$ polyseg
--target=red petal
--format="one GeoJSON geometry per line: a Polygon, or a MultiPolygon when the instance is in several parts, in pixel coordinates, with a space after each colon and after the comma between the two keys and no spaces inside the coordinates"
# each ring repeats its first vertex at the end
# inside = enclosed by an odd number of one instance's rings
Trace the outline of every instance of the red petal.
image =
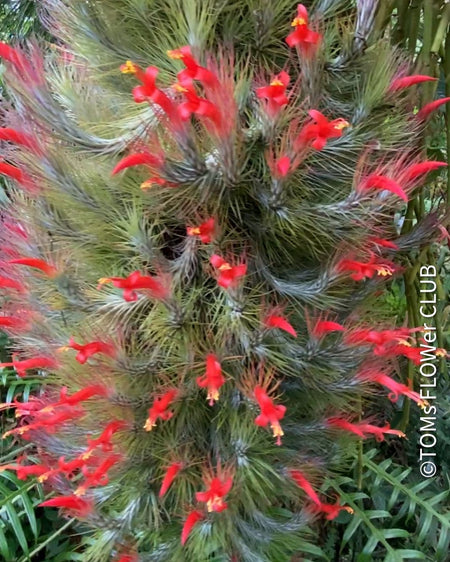
{"type": "Polygon", "coordinates": [[[322,336],[326,333],[336,331],[344,331],[344,327],[340,324],[335,322],[329,321],[318,321],[315,326],[313,330],[314,335],[318,337],[322,336]]]}
{"type": "Polygon", "coordinates": [[[188,516],[185,522],[182,530],[181,539],[181,544],[184,546],[193,528],[197,522],[204,518],[203,514],[199,511],[192,511],[188,516]]]}
{"type": "Polygon", "coordinates": [[[297,333],[291,324],[283,317],[274,315],[271,315],[266,319],[265,324],[266,326],[272,328],[277,328],[281,329],[285,331],[294,337],[297,337],[297,333]]]}
{"type": "Polygon", "coordinates": [[[446,97],[434,101],[427,104],[417,113],[417,119],[422,120],[426,120],[430,115],[430,114],[441,106],[449,102],[450,101],[450,97],[446,97]]]}
{"type": "Polygon", "coordinates": [[[389,91],[394,92],[411,86],[420,83],[430,81],[435,81],[438,79],[436,78],[425,75],[412,75],[396,79],[392,82],[389,88],[389,91]]]}

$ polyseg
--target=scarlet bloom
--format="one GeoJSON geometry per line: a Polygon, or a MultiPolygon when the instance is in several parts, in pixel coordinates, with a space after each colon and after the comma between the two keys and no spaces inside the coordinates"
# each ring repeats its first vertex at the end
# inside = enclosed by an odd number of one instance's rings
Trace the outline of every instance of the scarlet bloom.
{"type": "Polygon", "coordinates": [[[367,344],[374,345],[374,351],[376,355],[381,355],[385,353],[387,349],[391,348],[397,344],[401,343],[409,345],[408,341],[413,333],[422,329],[420,328],[400,328],[392,330],[381,330],[357,329],[347,335],[345,339],[345,343],[361,345],[367,344]]]}
{"type": "Polygon", "coordinates": [[[388,395],[388,397],[392,402],[396,402],[399,398],[400,395],[404,395],[417,403],[417,405],[421,408],[428,406],[428,402],[421,397],[419,393],[416,392],[404,384],[396,381],[387,375],[381,372],[364,372],[359,375],[359,378],[369,380],[373,382],[376,382],[387,388],[391,391],[388,395]]]}
{"type": "Polygon", "coordinates": [[[28,62],[25,58],[19,51],[13,48],[4,42],[0,42],[0,57],[3,58],[12,64],[19,70],[23,70],[30,67],[29,66],[28,62]]]}
{"type": "Polygon", "coordinates": [[[322,36],[308,27],[308,15],[306,7],[302,4],[298,4],[297,9],[297,17],[292,21],[291,26],[294,27],[294,31],[286,37],[286,43],[291,47],[296,47],[306,56],[312,54],[320,43],[322,36]]]}
{"type": "Polygon", "coordinates": [[[209,405],[213,406],[215,402],[219,399],[219,390],[225,382],[225,379],[222,374],[221,365],[216,355],[212,354],[208,354],[206,358],[206,371],[204,375],[196,379],[197,384],[202,388],[207,388],[207,400],[209,400],[209,405]]]}
{"type": "Polygon", "coordinates": [[[372,425],[363,421],[356,423],[350,423],[347,419],[335,417],[333,417],[326,420],[329,426],[338,428],[355,434],[362,438],[366,438],[373,434],[378,441],[384,441],[384,434],[389,434],[396,435],[400,437],[406,437],[406,435],[400,430],[391,429],[389,423],[382,427],[372,425]]]}
{"type": "Polygon", "coordinates": [[[26,480],[30,476],[39,476],[49,471],[48,467],[44,465],[33,465],[23,466],[16,464],[8,464],[6,465],[0,466],[0,472],[7,470],[12,470],[16,471],[17,477],[20,480],[26,480]]]}
{"type": "Polygon", "coordinates": [[[80,364],[84,364],[89,358],[98,353],[102,353],[111,357],[115,357],[116,353],[114,347],[110,344],[100,341],[93,341],[83,345],[81,344],[77,344],[71,336],[68,345],[59,349],[64,350],[73,349],[78,351],[76,359],[80,364]]]}
{"type": "Polygon", "coordinates": [[[27,375],[26,371],[32,369],[53,369],[57,367],[57,362],[53,359],[48,357],[42,356],[32,358],[28,359],[19,361],[13,360],[12,362],[0,363],[0,367],[13,367],[16,371],[19,377],[23,377],[27,375]]]}
{"type": "Polygon", "coordinates": [[[371,237],[370,236],[369,241],[375,245],[378,246],[385,248],[396,250],[400,249],[399,248],[394,242],[384,239],[376,237],[371,237]]]}
{"type": "Polygon", "coordinates": [[[446,97],[444,98],[438,99],[427,104],[417,113],[416,118],[420,121],[424,121],[428,119],[432,113],[442,105],[446,104],[450,101],[450,97],[446,97]]]}
{"type": "Polygon", "coordinates": [[[256,94],[258,98],[267,99],[267,110],[269,115],[273,117],[278,114],[282,107],[288,103],[288,98],[286,94],[286,89],[290,82],[290,78],[287,72],[283,71],[274,77],[268,86],[261,87],[256,89],[256,94]]]}
{"type": "Polygon", "coordinates": [[[290,469],[289,474],[294,481],[307,495],[319,508],[322,504],[317,494],[313,488],[311,484],[302,473],[298,470],[290,469]]]}
{"type": "Polygon", "coordinates": [[[212,216],[211,218],[196,227],[187,227],[187,232],[188,236],[195,236],[199,237],[202,243],[211,243],[213,239],[215,230],[215,220],[212,216]]]}
{"type": "Polygon", "coordinates": [[[193,528],[200,520],[204,519],[204,515],[198,510],[193,510],[195,511],[190,512],[186,519],[186,520],[183,526],[181,537],[181,544],[184,546],[193,528]]]}
{"type": "Polygon", "coordinates": [[[55,278],[58,274],[58,270],[52,265],[45,261],[41,259],[35,258],[21,258],[19,259],[14,259],[9,261],[10,264],[23,265],[40,270],[44,273],[50,278],[55,278]]]}
{"type": "Polygon", "coordinates": [[[220,287],[227,288],[236,285],[237,281],[245,275],[247,271],[247,264],[241,264],[236,266],[232,266],[227,262],[220,256],[215,254],[210,257],[210,262],[214,267],[218,269],[219,273],[217,280],[220,287]]]}
{"type": "Polygon", "coordinates": [[[316,506],[313,507],[313,511],[325,514],[327,520],[334,520],[338,516],[340,512],[344,510],[353,515],[354,511],[350,506],[343,506],[338,503],[334,504],[330,504],[322,502],[321,501],[321,505],[316,507],[316,506]]]}
{"type": "Polygon", "coordinates": [[[62,508],[70,512],[77,517],[84,517],[92,513],[93,509],[93,501],[77,497],[76,495],[70,495],[68,496],[61,496],[50,499],[43,502],[38,505],[41,507],[55,507],[62,508]]]}
{"type": "Polygon", "coordinates": [[[177,74],[178,82],[183,86],[189,85],[194,79],[200,82],[205,86],[212,87],[216,87],[219,85],[219,81],[216,75],[212,71],[199,65],[193,56],[189,46],[183,46],[183,47],[173,50],[166,51],[169,57],[176,60],[181,60],[187,68],[177,74]]]}
{"type": "Polygon", "coordinates": [[[422,360],[421,349],[420,347],[413,347],[408,343],[401,343],[387,350],[387,354],[398,355],[404,356],[415,363],[415,364],[419,366],[422,360]]]}
{"type": "Polygon", "coordinates": [[[25,287],[19,282],[2,276],[0,276],[0,288],[3,288],[12,289],[22,293],[26,291],[25,287]]]}
{"type": "Polygon", "coordinates": [[[127,424],[121,420],[114,420],[109,422],[98,438],[92,439],[88,438],[88,448],[82,456],[86,458],[92,454],[92,451],[98,447],[101,447],[104,452],[108,452],[112,450],[111,437],[121,429],[125,428],[127,424]]]}
{"type": "Polygon", "coordinates": [[[111,175],[114,175],[127,168],[140,165],[144,165],[149,167],[152,169],[161,167],[163,163],[163,158],[146,152],[137,153],[131,154],[127,156],[120,160],[113,170],[111,175]]]}
{"type": "Polygon", "coordinates": [[[17,144],[22,145],[35,151],[38,150],[36,142],[31,136],[25,133],[16,130],[11,128],[4,127],[0,129],[0,140],[5,140],[17,144]]]}
{"type": "Polygon", "coordinates": [[[399,78],[394,79],[389,87],[389,92],[395,92],[402,89],[408,88],[414,85],[425,82],[430,81],[435,81],[438,79],[436,78],[425,75],[412,75],[410,76],[406,76],[399,78]]]}
{"type": "MultiPolygon", "coordinates": [[[[78,404],[95,396],[101,396],[105,397],[109,394],[109,390],[106,386],[98,384],[90,385],[83,388],[76,392],[71,395],[67,395],[67,391],[66,387],[62,387],[60,394],[60,399],[53,407],[68,405],[73,406],[78,404]]],[[[43,409],[47,411],[47,407],[43,409]]]]}
{"type": "Polygon", "coordinates": [[[434,161],[426,161],[414,164],[413,164],[405,169],[402,174],[402,178],[406,181],[411,181],[417,179],[417,178],[442,167],[446,167],[448,165],[446,162],[434,161]]]}
{"type": "Polygon", "coordinates": [[[337,265],[337,270],[340,272],[352,272],[350,276],[353,280],[358,281],[368,278],[371,278],[377,275],[383,277],[392,276],[395,271],[395,266],[390,260],[385,260],[381,263],[377,263],[375,254],[372,253],[368,262],[362,262],[354,260],[342,259],[337,265]]]}
{"type": "Polygon", "coordinates": [[[172,119],[174,115],[174,106],[172,100],[161,90],[156,85],[156,80],[159,70],[153,66],[148,67],[145,72],[137,65],[130,61],[128,61],[120,67],[121,72],[125,74],[134,74],[141,83],[142,85],[134,88],[132,92],[135,103],[152,102],[157,105],[172,119]]]}
{"type": "Polygon", "coordinates": [[[392,179],[382,175],[372,174],[366,178],[358,187],[359,190],[375,189],[386,190],[396,195],[406,202],[408,201],[408,197],[400,185],[392,179]]]}
{"type": "Polygon", "coordinates": [[[223,498],[228,494],[231,489],[233,481],[231,477],[224,480],[215,476],[208,483],[209,487],[205,492],[196,492],[196,497],[197,501],[206,503],[208,512],[221,512],[227,509],[228,506],[223,498]]]}
{"type": "Polygon", "coordinates": [[[324,335],[331,332],[340,331],[344,331],[344,326],[336,322],[324,320],[320,320],[316,322],[316,323],[313,329],[313,333],[317,338],[321,338],[324,335]]]}
{"type": "Polygon", "coordinates": [[[152,297],[162,300],[168,297],[169,291],[166,285],[157,277],[145,275],[141,275],[140,271],[135,271],[125,278],[117,277],[101,278],[99,281],[99,287],[104,284],[111,283],[116,287],[124,290],[123,295],[125,301],[129,302],[136,301],[138,297],[136,290],[144,290],[149,291],[152,297]]]}
{"type": "Polygon", "coordinates": [[[350,126],[349,122],[341,118],[330,121],[320,112],[316,110],[311,110],[308,112],[314,123],[307,123],[300,132],[295,142],[297,148],[304,146],[310,145],[315,149],[320,151],[324,148],[328,140],[332,138],[338,138],[342,136],[344,129],[350,126]]]}
{"type": "Polygon", "coordinates": [[[279,422],[284,416],[287,408],[283,405],[275,405],[272,399],[268,395],[265,389],[258,385],[254,390],[254,394],[262,413],[255,418],[255,424],[262,427],[266,427],[269,423],[273,433],[274,437],[276,437],[276,444],[281,446],[281,438],[284,434],[284,433],[279,422]]]}
{"type": "Polygon", "coordinates": [[[297,337],[297,333],[291,324],[282,316],[274,314],[269,314],[264,321],[264,325],[268,328],[277,328],[285,331],[294,337],[297,337]]]}
{"type": "Polygon", "coordinates": [[[170,487],[173,481],[177,475],[183,467],[183,463],[179,462],[174,462],[167,468],[161,487],[159,494],[159,497],[163,497],[166,493],[170,487]]]}
{"type": "Polygon", "coordinates": [[[221,114],[217,106],[206,98],[199,97],[192,86],[176,84],[172,87],[178,92],[183,94],[186,100],[177,106],[178,113],[182,121],[187,121],[194,115],[207,118],[214,124],[218,132],[222,131],[222,126],[223,122],[221,114]]]}
{"type": "Polygon", "coordinates": [[[83,496],[90,487],[103,486],[109,483],[109,479],[108,472],[118,461],[122,459],[121,455],[114,454],[107,457],[100,463],[101,464],[90,473],[85,465],[82,470],[84,475],[86,478],[85,482],[76,489],[74,493],[77,496],[83,496]]]}
{"type": "Polygon", "coordinates": [[[145,424],[144,429],[147,431],[151,431],[156,425],[157,420],[160,419],[166,421],[172,418],[173,412],[168,409],[177,396],[178,394],[177,390],[173,389],[166,391],[162,396],[155,398],[152,406],[149,410],[148,417],[145,424]]]}
{"type": "Polygon", "coordinates": [[[19,183],[23,187],[32,192],[33,187],[33,183],[30,177],[24,172],[20,168],[0,160],[0,174],[7,176],[13,179],[19,183]]]}
{"type": "Polygon", "coordinates": [[[291,159],[287,156],[286,155],[281,157],[275,162],[275,167],[276,175],[282,178],[287,176],[288,174],[291,170],[291,159]]]}
{"type": "Polygon", "coordinates": [[[29,325],[28,321],[22,318],[17,318],[9,316],[0,316],[0,330],[5,328],[15,330],[21,330],[26,329],[29,325]]]}

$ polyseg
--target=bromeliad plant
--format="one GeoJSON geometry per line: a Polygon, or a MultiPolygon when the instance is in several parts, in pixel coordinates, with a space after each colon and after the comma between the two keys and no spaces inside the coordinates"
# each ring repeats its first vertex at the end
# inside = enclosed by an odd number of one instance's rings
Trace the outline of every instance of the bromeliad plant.
{"type": "MultiPolygon", "coordinates": [[[[424,409],[428,403],[394,371],[401,358],[420,362],[420,349],[412,339],[418,330],[393,328],[376,310],[376,299],[388,281],[403,270],[403,254],[422,239],[440,235],[437,213],[401,237],[393,219],[425,181],[427,173],[444,164],[423,160],[421,137],[433,105],[414,115],[414,85],[432,78],[411,75],[407,60],[380,41],[375,51],[353,51],[351,66],[336,56],[346,43],[324,8],[312,14],[300,3],[289,30],[288,7],[284,35],[269,69],[266,58],[220,41],[223,28],[207,49],[179,34],[161,68],[121,58],[128,45],[118,44],[115,56],[100,32],[112,22],[98,6],[48,0],[60,37],[84,46],[94,25],[102,48],[90,61],[67,51],[62,60],[43,60],[34,45],[27,51],[1,43],[0,53],[7,66],[7,83],[15,109],[3,107],[3,174],[12,179],[2,216],[1,287],[4,295],[1,324],[16,344],[12,365],[20,377],[37,371],[42,377],[42,392],[25,402],[17,398],[1,407],[14,409],[19,425],[6,433],[34,443],[38,464],[30,465],[25,456],[6,466],[22,479],[35,474],[56,496],[41,505],[54,506],[95,528],[97,544],[86,552],[86,560],[228,560],[284,562],[303,549],[306,525],[318,516],[330,520],[352,509],[317,492],[325,476],[340,467],[358,440],[405,436],[378,413],[365,418],[372,393],[386,393],[392,401],[411,399],[424,409]]],[[[164,11],[163,2],[152,7],[164,11]]]]}

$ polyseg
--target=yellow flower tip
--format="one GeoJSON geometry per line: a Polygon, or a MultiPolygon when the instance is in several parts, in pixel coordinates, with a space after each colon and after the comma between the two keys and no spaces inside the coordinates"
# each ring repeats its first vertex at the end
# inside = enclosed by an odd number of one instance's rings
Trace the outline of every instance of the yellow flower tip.
{"type": "Polygon", "coordinates": [[[412,347],[411,343],[406,340],[402,339],[400,339],[399,341],[398,339],[398,344],[408,347],[412,347]]]}
{"type": "Polygon", "coordinates": [[[82,459],[80,460],[87,460],[92,456],[93,452],[93,450],[90,450],[90,451],[83,453],[80,458],[82,459]]]}
{"type": "Polygon", "coordinates": [[[442,348],[437,348],[435,352],[436,357],[446,357],[447,355],[447,350],[446,350],[442,348]]]}
{"type": "Polygon", "coordinates": [[[80,486],[74,491],[74,495],[78,497],[85,495],[86,491],[86,487],[84,486],[80,486]]]}
{"type": "Polygon", "coordinates": [[[219,270],[220,271],[227,271],[232,269],[232,266],[230,264],[226,263],[222,265],[218,268],[219,270]]]}
{"type": "Polygon", "coordinates": [[[284,86],[283,82],[279,81],[281,80],[275,79],[274,80],[270,82],[270,86],[284,86]]]}
{"type": "Polygon", "coordinates": [[[138,68],[136,64],[129,60],[124,64],[119,67],[122,74],[136,74],[138,70],[138,68]]]}
{"type": "Polygon", "coordinates": [[[214,497],[207,501],[207,511],[210,512],[216,511],[218,508],[222,507],[224,503],[222,498],[219,496],[214,496],[214,497]]]}
{"type": "Polygon", "coordinates": [[[291,26],[294,27],[300,26],[302,25],[306,25],[306,21],[305,19],[300,17],[297,17],[292,21],[291,26]]]}
{"type": "Polygon", "coordinates": [[[176,91],[176,92],[183,93],[188,92],[188,89],[183,86],[179,83],[178,82],[172,85],[172,89],[176,91]]]}
{"type": "Polygon", "coordinates": [[[284,434],[283,429],[282,431],[281,425],[277,422],[270,425],[273,432],[273,436],[278,438],[283,436],[284,434]]]}
{"type": "Polygon", "coordinates": [[[399,430],[398,436],[401,438],[406,438],[406,434],[404,432],[400,431],[399,430]]]}
{"type": "Polygon", "coordinates": [[[153,187],[154,186],[154,182],[150,180],[147,180],[142,183],[141,182],[140,188],[145,191],[153,187]]]}
{"type": "Polygon", "coordinates": [[[44,482],[48,479],[49,475],[49,473],[45,473],[41,475],[40,474],[37,479],[39,483],[43,483],[44,482]]]}
{"type": "Polygon", "coordinates": [[[425,400],[419,400],[417,403],[420,408],[423,409],[426,407],[429,407],[429,402],[425,400]]]}
{"type": "Polygon", "coordinates": [[[156,427],[156,424],[152,419],[148,418],[145,423],[144,428],[147,431],[152,431],[153,428],[156,427]]]}
{"type": "Polygon", "coordinates": [[[54,406],[50,405],[45,407],[38,412],[40,413],[50,413],[54,411],[54,406]]]}
{"type": "Polygon", "coordinates": [[[391,268],[380,266],[377,270],[378,275],[383,277],[392,276],[393,272],[391,268]]]}
{"type": "Polygon", "coordinates": [[[110,278],[100,278],[98,281],[98,285],[100,286],[106,284],[110,282],[110,278]]]}
{"type": "Polygon", "coordinates": [[[334,128],[338,130],[341,130],[350,126],[350,123],[347,121],[343,119],[342,119],[337,123],[335,124],[334,128]]]}
{"type": "Polygon", "coordinates": [[[172,59],[179,60],[183,59],[184,55],[182,53],[179,49],[176,49],[172,50],[168,50],[167,53],[168,57],[172,59]]]}
{"type": "Polygon", "coordinates": [[[201,232],[199,227],[189,227],[187,230],[188,235],[192,236],[195,235],[199,235],[201,232]]]}
{"type": "Polygon", "coordinates": [[[62,352],[69,351],[71,348],[68,346],[63,346],[58,348],[57,347],[56,352],[62,352]]]}
{"type": "Polygon", "coordinates": [[[343,509],[347,511],[348,513],[353,514],[354,514],[354,510],[349,506],[343,506],[343,509]]]}

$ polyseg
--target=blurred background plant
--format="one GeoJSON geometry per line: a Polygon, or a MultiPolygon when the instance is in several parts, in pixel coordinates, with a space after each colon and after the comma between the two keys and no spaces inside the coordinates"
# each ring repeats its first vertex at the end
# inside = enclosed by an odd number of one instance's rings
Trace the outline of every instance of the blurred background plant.
{"type": "MultiPolygon", "coordinates": [[[[449,394],[448,364],[446,358],[441,358],[440,367],[436,458],[440,471],[435,478],[427,480],[418,474],[418,456],[417,445],[420,434],[420,413],[405,406],[396,420],[404,429],[408,428],[409,441],[366,445],[362,442],[348,474],[338,475],[326,483],[356,512],[352,516],[344,511],[332,524],[316,524],[320,549],[307,560],[325,560],[339,562],[422,560],[441,562],[448,560],[450,525],[448,502],[450,473],[449,394]]],[[[20,481],[13,472],[5,470],[0,473],[0,557],[7,562],[83,560],[83,544],[89,542],[89,534],[72,536],[71,529],[72,519],[60,519],[53,510],[35,508],[46,495],[38,481],[20,481]]],[[[422,85],[422,104],[438,98],[450,96],[450,2],[443,0],[381,0],[378,7],[373,36],[388,35],[394,44],[409,51],[416,61],[416,72],[437,77],[439,81],[422,85]]],[[[438,310],[435,318],[439,347],[450,349],[450,334],[448,320],[450,308],[447,297],[450,291],[450,260],[449,241],[444,235],[441,244],[425,244],[410,256],[410,265],[402,278],[393,282],[389,291],[377,305],[389,311],[398,325],[418,326],[423,322],[419,315],[419,283],[417,275],[421,264],[434,264],[438,271],[438,310]]],[[[35,1],[3,0],[0,6],[0,40],[20,41],[35,35],[42,43],[50,39],[38,20],[35,1]]],[[[450,175],[443,172],[435,174],[417,196],[409,202],[405,215],[396,217],[405,233],[427,212],[450,199],[450,175]]],[[[430,123],[427,139],[428,157],[434,160],[448,160],[450,145],[450,117],[448,111],[441,109],[430,123]]],[[[1,374],[0,402],[7,402],[19,395],[26,397],[38,382],[32,378],[18,379],[12,370],[4,369],[1,374]]],[[[343,11],[348,10],[349,21],[359,17],[359,29],[363,30],[370,0],[337,2],[343,11]]],[[[0,464],[6,464],[31,445],[19,445],[9,437],[0,443],[0,464]]],[[[2,433],[13,426],[12,411],[4,411],[0,420],[2,433]]],[[[404,380],[413,379],[417,374],[413,365],[404,363],[404,380]]],[[[3,362],[8,356],[6,337],[0,334],[0,355],[3,362]]],[[[363,34],[361,38],[370,50],[371,38],[363,34]]]]}

